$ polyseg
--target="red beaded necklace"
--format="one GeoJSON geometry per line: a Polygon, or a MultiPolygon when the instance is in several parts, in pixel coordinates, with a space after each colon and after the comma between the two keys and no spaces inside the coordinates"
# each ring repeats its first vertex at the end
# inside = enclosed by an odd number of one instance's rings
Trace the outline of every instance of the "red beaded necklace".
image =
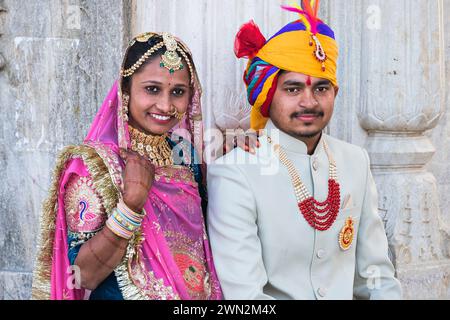
{"type": "MultiPolygon", "coordinates": [[[[323,139],[323,146],[328,158],[329,162],[328,198],[323,202],[317,201],[309,192],[301,180],[293,164],[288,158],[286,153],[282,147],[278,144],[273,147],[280,160],[286,167],[291,178],[298,203],[298,208],[310,226],[319,231],[326,231],[332,226],[336,219],[339,211],[340,203],[340,186],[337,180],[337,170],[335,162],[329,151],[328,146],[323,139]]],[[[272,139],[268,136],[268,142],[272,145],[272,139]]]]}

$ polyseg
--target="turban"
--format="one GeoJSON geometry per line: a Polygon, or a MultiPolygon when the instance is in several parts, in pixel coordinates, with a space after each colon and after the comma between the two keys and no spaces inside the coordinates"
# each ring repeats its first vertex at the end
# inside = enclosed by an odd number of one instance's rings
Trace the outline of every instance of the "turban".
{"type": "Polygon", "coordinates": [[[252,21],[243,25],[236,36],[234,49],[237,58],[248,58],[249,60],[244,76],[244,81],[247,87],[248,102],[252,105],[251,118],[251,129],[258,130],[264,128],[269,116],[270,106],[277,87],[278,76],[281,70],[300,73],[319,78],[328,79],[334,86],[338,86],[337,77],[337,69],[338,49],[332,29],[316,17],[319,6],[319,0],[303,0],[301,5],[292,7],[282,6],[286,10],[298,13],[301,19],[288,24],[268,40],[262,35],[257,25],[252,21]]]}

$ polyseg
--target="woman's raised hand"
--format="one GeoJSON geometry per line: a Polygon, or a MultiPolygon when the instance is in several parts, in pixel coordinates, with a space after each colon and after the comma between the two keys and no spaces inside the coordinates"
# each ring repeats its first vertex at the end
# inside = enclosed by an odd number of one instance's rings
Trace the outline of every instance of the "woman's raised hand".
{"type": "Polygon", "coordinates": [[[144,206],[148,198],[148,195],[154,181],[155,173],[155,166],[146,158],[133,151],[121,149],[121,156],[125,163],[126,164],[124,174],[124,189],[123,200],[128,207],[137,213],[141,213],[144,206]]]}

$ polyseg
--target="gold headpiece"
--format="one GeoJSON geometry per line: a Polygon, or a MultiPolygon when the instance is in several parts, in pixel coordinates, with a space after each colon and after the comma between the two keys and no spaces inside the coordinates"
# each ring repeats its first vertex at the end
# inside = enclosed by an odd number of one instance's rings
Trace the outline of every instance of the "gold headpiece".
{"type": "Polygon", "coordinates": [[[168,69],[171,74],[178,70],[182,70],[184,67],[182,63],[182,58],[178,55],[176,51],[178,46],[176,41],[174,37],[167,33],[163,33],[163,41],[165,46],[167,50],[162,56],[160,66],[168,69]]]}
{"type": "MultiPolygon", "coordinates": [[[[153,46],[132,66],[127,70],[122,69],[121,74],[124,78],[132,76],[144,63],[147,59],[164,46],[165,46],[167,50],[162,56],[160,66],[168,69],[171,74],[184,68],[182,61],[183,57],[188,66],[191,77],[191,84],[194,84],[194,70],[188,57],[184,51],[178,44],[176,38],[168,33],[162,33],[163,41],[153,46]]],[[[148,42],[150,38],[160,34],[150,33],[145,33],[138,36],[131,42],[130,47],[136,42],[148,42]]]]}

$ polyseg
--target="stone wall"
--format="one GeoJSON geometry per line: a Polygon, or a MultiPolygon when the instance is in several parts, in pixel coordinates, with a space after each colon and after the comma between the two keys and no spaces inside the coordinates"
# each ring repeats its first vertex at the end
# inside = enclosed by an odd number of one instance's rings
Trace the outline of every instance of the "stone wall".
{"type": "Polygon", "coordinates": [[[0,186],[0,203],[2,213],[0,217],[0,299],[25,299],[30,298],[31,276],[34,260],[39,217],[42,202],[46,195],[57,153],[66,145],[81,143],[98,108],[118,73],[125,42],[129,37],[129,2],[120,0],[103,0],[99,1],[83,0],[2,0],[0,4],[0,53],[4,59],[4,66],[0,71],[0,122],[2,126],[0,133],[0,165],[4,182],[0,186]]]}

